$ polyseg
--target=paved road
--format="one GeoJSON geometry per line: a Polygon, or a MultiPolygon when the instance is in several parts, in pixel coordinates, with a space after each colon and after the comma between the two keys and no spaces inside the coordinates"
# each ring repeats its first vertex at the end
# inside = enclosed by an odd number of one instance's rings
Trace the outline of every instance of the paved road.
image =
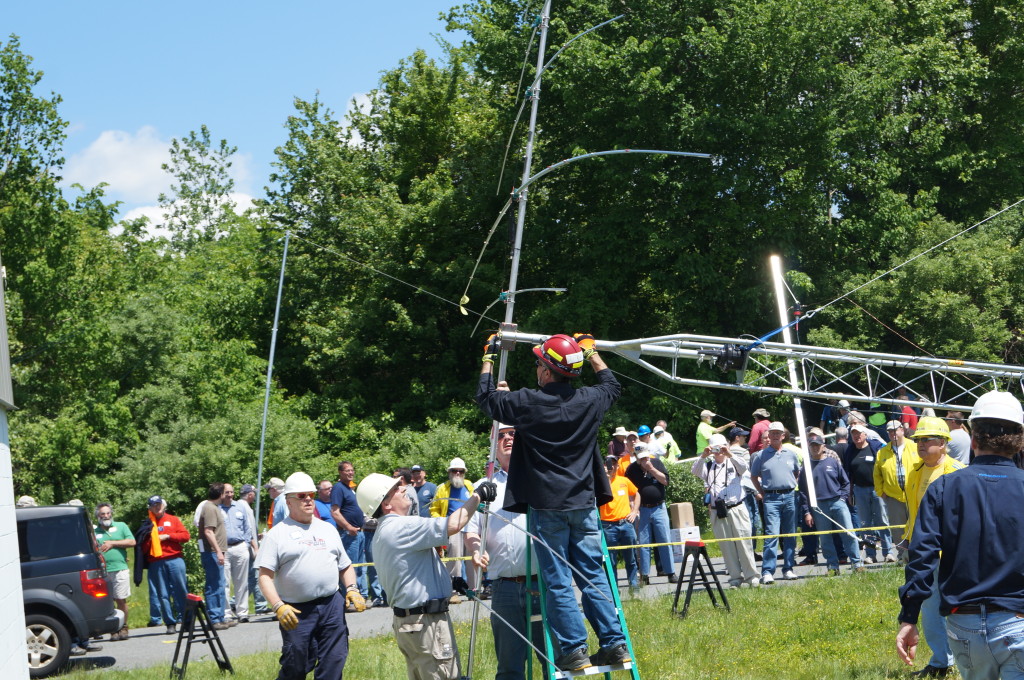
{"type": "MultiPolygon", "coordinates": [[[[129,640],[116,642],[103,641],[101,651],[72,659],[72,667],[78,669],[125,670],[164,665],[169,668],[178,636],[164,634],[164,626],[150,628],[133,629],[129,640]]],[[[280,650],[281,639],[276,621],[272,617],[262,616],[219,633],[229,658],[265,651],[280,650]]],[[[348,614],[347,620],[352,638],[364,638],[390,634],[392,615],[390,608],[374,608],[358,614],[348,614]]],[[[650,598],[674,592],[675,586],[668,583],[666,577],[654,577],[650,586],[641,590],[639,597],[650,598]]],[[[471,621],[473,605],[467,601],[452,607],[451,611],[455,621],[471,621]]],[[[205,644],[194,644],[190,656],[190,662],[212,658],[205,644]]],[[[824,574],[824,567],[798,567],[796,571],[801,576],[824,574]]],[[[713,563],[724,586],[722,559],[714,559],[713,563]]],[[[620,585],[624,590],[625,574],[620,570],[620,585]]],[[[481,617],[487,617],[487,611],[481,607],[481,617]]],[[[787,581],[777,580],[775,584],[784,585],[787,581]]]]}

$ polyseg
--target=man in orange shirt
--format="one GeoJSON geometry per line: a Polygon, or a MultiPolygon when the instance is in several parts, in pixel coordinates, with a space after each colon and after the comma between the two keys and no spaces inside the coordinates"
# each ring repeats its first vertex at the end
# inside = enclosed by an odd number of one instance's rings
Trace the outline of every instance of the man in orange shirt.
{"type": "MultiPolygon", "coordinates": [[[[599,511],[607,546],[624,546],[637,544],[634,523],[639,514],[640,500],[636,486],[626,476],[618,474],[619,462],[613,457],[609,457],[604,464],[610,482],[613,500],[599,507],[599,511]]],[[[620,552],[624,557],[628,583],[631,591],[639,588],[634,548],[609,552],[616,565],[620,552]]]]}

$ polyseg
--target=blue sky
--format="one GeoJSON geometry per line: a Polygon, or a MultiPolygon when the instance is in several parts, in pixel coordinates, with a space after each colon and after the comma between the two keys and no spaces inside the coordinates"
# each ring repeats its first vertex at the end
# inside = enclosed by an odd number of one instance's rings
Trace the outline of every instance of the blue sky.
{"type": "Polygon", "coordinates": [[[106,180],[110,197],[124,202],[121,215],[155,214],[157,196],[169,183],[160,168],[171,140],[207,124],[213,136],[237,146],[236,188],[241,195],[260,196],[269,174],[274,148],[286,140],[284,124],[295,96],[311,100],[316,94],[340,116],[353,98],[376,87],[380,74],[420,47],[436,58],[442,54],[436,36],[458,41],[461,37],[447,34],[439,15],[459,3],[455,0],[377,0],[373,2],[306,0],[288,3],[260,0],[245,3],[187,0],[171,3],[109,1],[100,3],[60,0],[53,2],[7,2],[0,19],[0,37],[19,36],[22,51],[34,58],[33,67],[44,72],[41,93],[56,92],[64,98],[59,112],[70,123],[65,150],[65,179],[90,186],[106,180]]]}

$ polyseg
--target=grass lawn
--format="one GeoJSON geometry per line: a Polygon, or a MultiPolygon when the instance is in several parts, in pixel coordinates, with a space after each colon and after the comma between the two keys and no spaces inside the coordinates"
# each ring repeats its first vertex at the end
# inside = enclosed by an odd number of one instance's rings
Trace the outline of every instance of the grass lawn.
{"type": "MultiPolygon", "coordinates": [[[[784,679],[845,680],[875,678],[907,678],[907,669],[896,658],[894,641],[898,608],[897,589],[903,580],[903,570],[895,566],[877,567],[860,576],[845,574],[838,578],[811,577],[793,585],[727,591],[733,612],[713,608],[704,594],[695,595],[686,620],[671,616],[672,597],[625,601],[626,613],[641,675],[645,680],[716,680],[780,678],[784,679]]],[[[391,637],[352,640],[344,677],[355,680],[400,680],[405,677],[404,663],[391,637]]],[[[238,678],[273,677],[276,673],[278,653],[269,652],[232,659],[238,678]]],[[[165,666],[146,670],[77,672],[64,677],[74,680],[103,678],[130,680],[165,680],[169,669],[165,666]]],[[[487,621],[479,629],[474,674],[475,678],[492,678],[495,661],[487,621]]],[[[223,678],[214,663],[190,663],[187,677],[193,680],[223,678]]],[[[469,623],[456,626],[460,649],[465,662],[470,630],[469,623]]],[[[929,654],[923,642],[918,651],[918,669],[924,666],[929,654]]],[[[629,677],[624,672],[612,677],[629,677]]],[[[591,639],[592,652],[597,644],[591,639]]]]}

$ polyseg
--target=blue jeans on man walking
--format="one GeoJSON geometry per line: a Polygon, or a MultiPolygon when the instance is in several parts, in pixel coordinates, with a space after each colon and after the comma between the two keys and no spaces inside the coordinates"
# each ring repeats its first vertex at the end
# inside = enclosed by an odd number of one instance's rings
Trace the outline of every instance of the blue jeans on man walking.
{"type": "Polygon", "coordinates": [[[821,542],[821,547],[828,569],[839,569],[839,556],[832,536],[838,536],[845,549],[846,554],[852,558],[852,569],[861,566],[861,560],[856,538],[852,534],[853,524],[846,501],[841,498],[834,498],[826,500],[818,499],[818,509],[813,509],[812,514],[815,524],[813,528],[817,531],[827,531],[845,528],[852,531],[839,534],[826,535],[821,542]]]}
{"type": "Polygon", "coordinates": [[[180,557],[161,560],[151,561],[148,570],[148,578],[152,581],[157,593],[161,594],[161,606],[164,623],[168,625],[178,623],[186,607],[188,590],[184,560],[180,557]],[[173,597],[173,603],[169,600],[173,597]]]}
{"type": "MultiPolygon", "coordinates": [[[[364,562],[366,534],[359,530],[353,537],[347,531],[341,530],[341,535],[343,546],[349,558],[353,564],[364,562]]],[[[365,571],[365,567],[354,567],[357,581],[360,592],[364,599],[368,598],[368,594],[365,571]]]]}
{"type": "Polygon", "coordinates": [[[223,566],[218,561],[216,552],[208,550],[201,552],[201,559],[205,575],[204,597],[209,618],[212,623],[219,623],[224,621],[226,604],[224,573],[223,566]]]}
{"type": "MultiPolygon", "coordinates": [[[[609,548],[615,546],[629,546],[637,544],[636,533],[632,524],[624,519],[617,522],[601,521],[606,543],[609,548]]],[[[622,556],[625,563],[628,584],[631,589],[639,586],[637,572],[637,568],[634,548],[622,550],[609,550],[609,555],[615,568],[617,569],[618,557],[622,556]]]]}
{"type": "MultiPolygon", "coordinates": [[[[796,498],[794,492],[774,494],[766,491],[763,495],[763,502],[765,513],[765,535],[792,534],[796,532],[796,498]]],[[[765,538],[764,543],[762,565],[762,574],[770,574],[774,576],[777,565],[777,556],[778,538],[765,538]]],[[[787,537],[782,539],[783,551],[783,571],[792,570],[795,565],[795,551],[796,541],[795,537],[787,537]]]]}
{"type": "Polygon", "coordinates": [[[583,611],[595,632],[601,647],[614,647],[625,642],[604,568],[598,514],[595,508],[564,511],[530,509],[530,522],[534,532],[546,545],[534,544],[538,567],[547,589],[546,605],[550,630],[564,655],[587,646],[587,632],[580,614],[572,584],[574,579],[581,592],[583,611]],[[570,569],[566,561],[574,566],[578,573],[570,569]],[[553,551],[563,559],[552,556],[553,551]]]}
{"type": "MultiPolygon", "coordinates": [[[[664,503],[652,508],[641,506],[638,521],[638,544],[661,543],[669,543],[670,537],[668,515],[664,503]]],[[[657,548],[661,563],[661,568],[665,574],[674,575],[674,561],[671,546],[663,545],[657,548]]],[[[640,548],[640,558],[639,571],[641,575],[647,576],[650,568],[650,548],[640,548]]]]}

